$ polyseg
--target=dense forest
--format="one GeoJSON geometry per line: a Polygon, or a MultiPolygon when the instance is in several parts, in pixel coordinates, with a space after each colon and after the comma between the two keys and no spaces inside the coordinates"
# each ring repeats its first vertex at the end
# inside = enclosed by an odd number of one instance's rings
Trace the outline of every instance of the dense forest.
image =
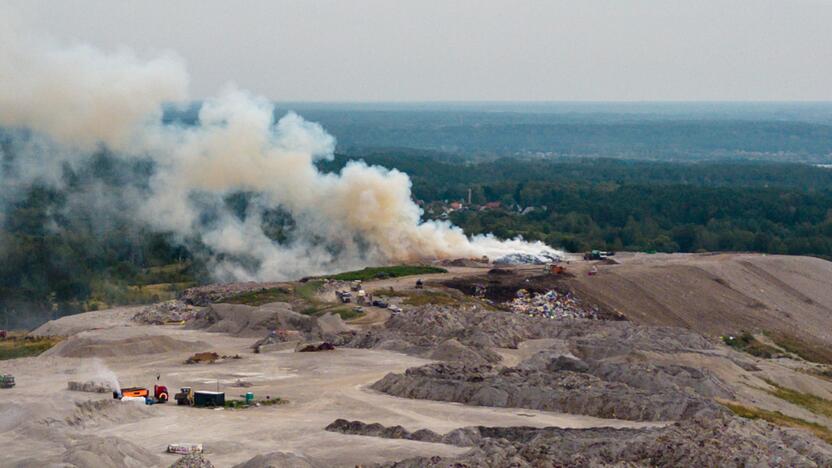
{"type": "MultiPolygon", "coordinates": [[[[507,158],[476,164],[456,164],[436,159],[433,154],[400,151],[363,156],[364,162],[398,168],[410,174],[414,184],[414,195],[424,202],[466,200],[469,188],[474,206],[493,201],[500,201],[503,208],[480,211],[465,208],[451,213],[450,219],[471,234],[490,232],[504,238],[520,235],[527,239],[541,240],[574,252],[592,248],[615,250],[653,250],[666,252],[731,251],[802,254],[832,258],[832,170],[803,164],[745,162],[679,163],[591,159],[558,159],[554,160],[507,158]],[[530,207],[525,214],[518,213],[530,207]]],[[[335,171],[350,158],[342,156],[324,166],[335,171]]]]}
{"type": "MultiPolygon", "coordinates": [[[[544,154],[550,156],[686,161],[734,159],[826,163],[832,162],[832,105],[825,103],[524,103],[345,104],[277,103],[275,114],[277,118],[289,111],[295,111],[308,120],[321,123],[337,140],[339,151],[350,154],[397,147],[444,152],[459,158],[473,159],[508,156],[544,154]]],[[[193,124],[198,118],[199,102],[186,109],[168,109],[166,121],[193,124]]]]}

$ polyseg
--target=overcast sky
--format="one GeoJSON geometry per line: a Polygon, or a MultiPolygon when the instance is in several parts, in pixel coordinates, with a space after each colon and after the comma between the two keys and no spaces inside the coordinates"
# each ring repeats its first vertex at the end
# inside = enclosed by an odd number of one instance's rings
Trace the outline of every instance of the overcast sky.
{"type": "Polygon", "coordinates": [[[338,0],[186,1],[164,0],[1,0],[33,28],[66,42],[84,41],[106,49],[127,46],[148,57],[161,50],[174,50],[187,61],[195,99],[211,95],[229,81],[275,100],[342,101],[589,100],[832,100],[832,0],[582,0],[566,1],[338,0]]]}

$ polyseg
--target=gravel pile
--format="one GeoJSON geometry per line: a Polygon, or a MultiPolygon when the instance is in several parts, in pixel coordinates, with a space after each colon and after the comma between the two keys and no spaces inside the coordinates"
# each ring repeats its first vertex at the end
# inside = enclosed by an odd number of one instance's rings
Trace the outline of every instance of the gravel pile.
{"type": "Polygon", "coordinates": [[[619,382],[604,380],[587,372],[576,372],[568,370],[536,370],[517,368],[496,368],[490,365],[470,366],[458,364],[439,363],[409,369],[403,374],[389,374],[371,386],[375,390],[398,397],[444,401],[481,406],[523,408],[609,418],[643,421],[661,421],[687,419],[703,414],[712,415],[724,412],[723,408],[710,400],[678,388],[670,387],[651,391],[619,382]]]}
{"type": "Polygon", "coordinates": [[[167,323],[183,322],[191,320],[195,317],[200,308],[186,303],[180,300],[171,300],[147,306],[133,316],[132,320],[140,323],[152,325],[163,325],[167,323]]]}
{"type": "Polygon", "coordinates": [[[204,457],[202,453],[192,453],[182,457],[173,464],[169,468],[214,468],[214,465],[208,460],[204,457]]]}
{"type": "Polygon", "coordinates": [[[470,451],[456,458],[420,457],[375,466],[402,468],[419,467],[535,467],[548,466],[571,467],[674,466],[709,466],[732,467],[763,466],[832,466],[832,447],[804,432],[780,428],[761,421],[745,420],[728,416],[694,418],[660,428],[630,429],[597,428],[579,429],[516,427],[463,427],[441,435],[425,430],[410,432],[398,426],[390,427],[356,421],[336,420],[325,430],[347,434],[442,443],[473,447],[470,451]]]}

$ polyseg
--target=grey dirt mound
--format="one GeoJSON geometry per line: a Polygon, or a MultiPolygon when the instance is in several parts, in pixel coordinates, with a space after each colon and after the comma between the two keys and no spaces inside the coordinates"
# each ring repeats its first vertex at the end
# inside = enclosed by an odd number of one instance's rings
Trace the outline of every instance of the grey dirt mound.
{"type": "Polygon", "coordinates": [[[235,465],[234,468],[322,468],[326,465],[319,464],[306,457],[296,455],[292,453],[278,452],[258,455],[243,463],[235,465]]]}
{"type": "Polygon", "coordinates": [[[793,430],[781,429],[764,422],[744,420],[727,416],[694,418],[661,428],[631,429],[598,428],[576,429],[517,427],[464,427],[441,435],[425,430],[410,432],[398,427],[389,427],[357,421],[335,420],[325,430],[347,434],[445,443],[473,448],[458,458],[421,457],[385,464],[380,466],[402,468],[431,466],[440,467],[480,466],[497,467],[529,467],[552,466],[572,467],[607,466],[716,466],[735,467],[758,466],[829,466],[832,461],[832,449],[817,439],[793,430]]]}
{"type": "Polygon", "coordinates": [[[148,354],[154,354],[177,351],[196,351],[210,347],[205,343],[180,340],[164,335],[147,335],[115,340],[110,340],[94,337],[87,337],[80,335],[65,340],[43,354],[47,356],[74,357],[78,358],[130,356],[148,354]]]}
{"type": "Polygon", "coordinates": [[[318,318],[294,312],[288,303],[271,303],[256,307],[239,304],[213,304],[198,312],[193,320],[185,328],[202,330],[219,333],[225,333],[240,337],[254,337],[261,338],[276,329],[296,331],[300,333],[305,340],[324,340],[327,336],[349,330],[338,315],[328,315],[318,318]]]}
{"type": "Polygon", "coordinates": [[[488,365],[470,366],[459,364],[438,363],[408,370],[403,374],[389,374],[371,387],[376,390],[399,397],[447,401],[482,406],[525,408],[611,418],[644,421],[664,421],[690,418],[700,414],[717,414],[724,410],[707,399],[673,388],[649,391],[618,382],[605,381],[591,374],[568,371],[544,371],[515,368],[498,369],[488,365]]]}
{"type": "Polygon", "coordinates": [[[125,423],[139,420],[154,415],[145,404],[130,402],[124,402],[110,398],[102,400],[93,400],[77,403],[75,411],[65,419],[67,425],[77,428],[83,428],[88,426],[106,424],[125,423]]]}
{"type": "Polygon", "coordinates": [[[666,353],[688,353],[710,355],[715,351],[713,344],[701,336],[680,328],[639,326],[627,322],[587,320],[556,321],[485,309],[479,306],[457,307],[427,306],[404,311],[388,320],[386,328],[340,335],[341,344],[347,346],[393,349],[444,362],[389,374],[371,387],[378,391],[400,397],[455,402],[479,406],[512,407],[639,421],[672,421],[707,414],[722,414],[725,410],[714,402],[715,397],[731,399],[736,396],[729,386],[707,371],[686,366],[651,363],[644,358],[645,352],[666,353]],[[547,346],[511,367],[504,367],[494,348],[517,348],[518,344],[533,339],[545,339],[547,346]]]}
{"type": "Polygon", "coordinates": [[[119,467],[138,468],[144,468],[159,465],[161,461],[159,457],[141,447],[135,443],[118,437],[101,437],[89,435],[75,436],[72,440],[67,442],[68,446],[64,453],[49,460],[39,459],[25,460],[15,465],[19,467],[34,467],[53,466],[80,468],[119,467]]]}
{"type": "Polygon", "coordinates": [[[171,468],[214,468],[214,465],[200,453],[192,453],[182,457],[169,467],[171,468]]]}

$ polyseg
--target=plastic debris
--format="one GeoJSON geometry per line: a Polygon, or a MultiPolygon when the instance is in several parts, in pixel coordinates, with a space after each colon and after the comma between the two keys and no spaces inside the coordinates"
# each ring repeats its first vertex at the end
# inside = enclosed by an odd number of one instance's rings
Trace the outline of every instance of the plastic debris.
{"type": "Polygon", "coordinates": [[[517,293],[517,297],[507,304],[511,311],[532,316],[537,316],[552,319],[598,319],[598,307],[583,304],[570,292],[562,293],[552,290],[545,293],[531,293],[525,289],[519,289],[517,293]]]}

